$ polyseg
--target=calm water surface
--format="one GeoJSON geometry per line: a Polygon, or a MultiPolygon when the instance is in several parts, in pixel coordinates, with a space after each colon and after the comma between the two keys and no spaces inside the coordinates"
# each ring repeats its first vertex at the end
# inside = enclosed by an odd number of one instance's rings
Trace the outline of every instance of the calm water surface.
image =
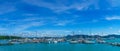
{"type": "Polygon", "coordinates": [[[25,44],[19,45],[5,46],[0,46],[0,51],[120,51],[120,47],[107,45],[101,44],[65,44],[61,43],[63,44],[25,44]]]}

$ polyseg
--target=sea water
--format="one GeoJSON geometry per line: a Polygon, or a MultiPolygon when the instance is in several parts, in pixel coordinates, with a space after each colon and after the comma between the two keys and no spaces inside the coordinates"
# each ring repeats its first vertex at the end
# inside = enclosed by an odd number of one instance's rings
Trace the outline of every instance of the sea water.
{"type": "Polygon", "coordinates": [[[23,44],[19,45],[18,43],[18,45],[4,46],[0,46],[0,51],[120,51],[120,47],[114,46],[103,44],[73,44],[63,43],[60,43],[56,44],[23,44]]]}

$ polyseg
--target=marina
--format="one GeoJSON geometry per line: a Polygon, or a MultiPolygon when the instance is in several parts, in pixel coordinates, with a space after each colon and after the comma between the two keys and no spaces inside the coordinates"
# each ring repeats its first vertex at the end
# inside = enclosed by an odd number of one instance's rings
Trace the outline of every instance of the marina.
{"type": "MultiPolygon", "coordinates": [[[[42,37],[44,38],[28,38],[14,39],[9,39],[5,41],[7,42],[1,42],[5,40],[1,40],[0,45],[1,46],[5,46],[16,45],[27,44],[31,44],[29,43],[33,44],[31,43],[36,44],[57,44],[61,43],[62,45],[62,43],[75,44],[104,44],[113,46],[117,46],[120,47],[120,42],[119,41],[117,42],[118,41],[112,42],[108,41],[111,40],[107,38],[93,38],[95,39],[91,38],[87,39],[89,38],[74,38],[68,39],[64,37],[58,38],[57,37],[55,38],[56,37],[46,38],[42,37]],[[107,41],[106,42],[106,40],[107,40],[107,41]]],[[[115,39],[111,39],[112,40],[116,39],[114,38],[115,39]]]]}

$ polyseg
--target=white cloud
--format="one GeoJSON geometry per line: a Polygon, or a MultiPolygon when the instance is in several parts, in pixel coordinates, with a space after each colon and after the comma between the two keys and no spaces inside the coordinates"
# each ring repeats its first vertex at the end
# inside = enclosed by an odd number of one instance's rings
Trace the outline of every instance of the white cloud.
{"type": "Polygon", "coordinates": [[[109,17],[104,18],[107,20],[120,20],[120,16],[113,16],[109,17]]]}
{"type": "MultiPolygon", "coordinates": [[[[57,18],[53,17],[30,17],[26,18],[16,19],[11,19],[3,18],[5,19],[0,19],[1,21],[10,22],[6,24],[7,23],[2,23],[6,26],[9,26],[4,28],[6,28],[12,32],[26,31],[28,31],[26,29],[34,27],[39,27],[47,24],[51,24],[55,21],[56,21],[57,18]]],[[[2,28],[1,30],[3,30],[2,28]]],[[[0,23],[0,25],[1,25],[1,24],[0,23]]]]}
{"type": "Polygon", "coordinates": [[[59,1],[57,0],[53,3],[42,1],[44,0],[23,0],[23,2],[37,6],[42,7],[48,8],[56,12],[63,12],[70,9],[83,10],[89,9],[89,6],[93,5],[95,8],[95,9],[98,8],[96,9],[100,8],[98,6],[98,0],[88,0],[82,1],[78,2],[80,1],[75,1],[71,4],[67,5],[66,3],[69,3],[69,1],[63,1],[62,3],[62,0],[59,1]]]}
{"type": "Polygon", "coordinates": [[[109,27],[109,29],[113,29],[113,27],[109,27]]]}
{"type": "Polygon", "coordinates": [[[15,11],[16,9],[14,5],[11,3],[7,2],[3,4],[0,4],[0,15],[11,12],[15,11]]]}
{"type": "Polygon", "coordinates": [[[28,13],[24,13],[24,14],[21,15],[23,16],[38,16],[39,14],[28,13]]]}
{"type": "Polygon", "coordinates": [[[22,31],[20,32],[25,31],[27,31],[25,30],[32,27],[36,27],[44,25],[42,22],[31,22],[29,23],[23,24],[19,25],[19,24],[14,27],[13,30],[14,31],[19,32],[22,31]]]}
{"type": "Polygon", "coordinates": [[[98,20],[95,20],[95,19],[91,21],[94,23],[98,22],[98,20]]]}
{"type": "Polygon", "coordinates": [[[118,0],[108,0],[112,7],[120,7],[120,1],[118,0]]]}
{"type": "Polygon", "coordinates": [[[65,36],[69,34],[71,34],[72,31],[70,30],[41,30],[42,34],[38,34],[41,36],[41,35],[46,36],[52,36],[50,37],[59,36],[65,36]]]}
{"type": "Polygon", "coordinates": [[[11,20],[13,19],[9,19],[3,18],[5,19],[0,19],[1,20],[6,22],[10,22],[8,23],[3,23],[3,25],[1,23],[0,26],[1,26],[5,25],[4,26],[2,29],[1,27],[0,30],[6,30],[4,29],[3,28],[7,28],[9,31],[13,32],[26,31],[26,29],[33,27],[39,27],[46,24],[45,21],[46,23],[46,17],[45,19],[43,18],[36,17],[38,18],[32,17],[34,18],[29,17],[27,18],[21,19],[15,20],[17,19],[11,20]]]}
{"type": "Polygon", "coordinates": [[[73,21],[75,20],[59,20],[61,21],[56,21],[55,24],[55,26],[66,26],[68,24],[73,24],[73,21]]]}
{"type": "Polygon", "coordinates": [[[120,33],[120,30],[118,30],[118,33],[120,33]]]}
{"type": "Polygon", "coordinates": [[[5,35],[10,31],[12,31],[10,29],[6,27],[2,27],[2,25],[0,25],[0,35],[5,35]]]}
{"type": "Polygon", "coordinates": [[[5,31],[9,29],[1,27],[0,30],[1,31],[5,31]]]}

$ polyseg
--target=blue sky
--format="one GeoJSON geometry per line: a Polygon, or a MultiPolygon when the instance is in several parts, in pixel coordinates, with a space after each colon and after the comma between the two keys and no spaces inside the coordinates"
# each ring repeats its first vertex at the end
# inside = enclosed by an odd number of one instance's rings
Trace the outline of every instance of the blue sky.
{"type": "MultiPolygon", "coordinates": [[[[89,34],[91,30],[92,34],[99,34],[99,35],[103,33],[104,35],[109,34],[120,34],[120,1],[118,0],[0,0],[0,31],[1,33],[2,35],[7,34],[12,35],[9,33],[16,33],[15,35],[21,35],[17,33],[23,32],[39,32],[38,36],[40,36],[46,34],[46,36],[57,36],[57,35],[61,36],[71,34],[72,31],[75,31],[76,34],[89,34]],[[6,33],[3,32],[7,32],[8,33],[6,33]]],[[[31,34],[28,35],[31,36],[31,34]]]]}

